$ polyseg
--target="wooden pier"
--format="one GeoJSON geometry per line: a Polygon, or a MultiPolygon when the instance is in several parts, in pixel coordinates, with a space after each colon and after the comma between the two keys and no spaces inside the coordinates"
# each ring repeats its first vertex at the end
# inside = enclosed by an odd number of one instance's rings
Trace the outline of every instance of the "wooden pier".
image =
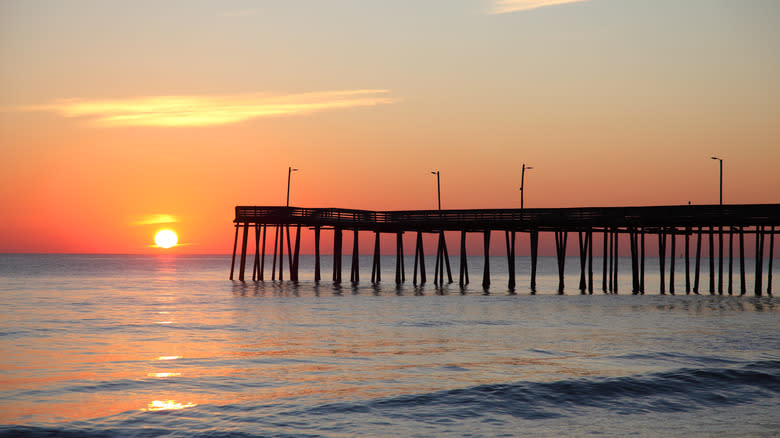
{"type": "Polygon", "coordinates": [[[751,239],[755,249],[754,295],[772,294],[772,278],[774,241],[780,227],[780,204],[752,204],[748,205],[702,205],[629,207],[518,209],[377,211],[321,208],[236,206],[234,219],[235,233],[230,279],[234,277],[239,240],[241,244],[238,281],[245,280],[250,237],[254,237],[253,281],[262,281],[268,276],[265,270],[266,246],[270,244],[269,227],[274,234],[270,280],[285,280],[285,245],[289,280],[298,281],[301,228],[313,229],[315,254],[314,281],[321,281],[320,250],[322,229],[333,230],[333,263],[332,282],[342,282],[343,232],[353,232],[353,241],[350,282],[359,283],[359,232],[374,233],[371,283],[381,282],[381,258],[380,237],[383,233],[396,235],[396,258],[395,283],[400,284],[406,281],[403,234],[416,233],[412,281],[415,285],[427,282],[423,244],[423,234],[433,234],[438,240],[433,280],[439,286],[447,282],[453,282],[445,232],[460,232],[460,262],[458,283],[463,287],[469,283],[466,233],[481,233],[484,245],[484,266],[482,285],[486,290],[491,285],[489,256],[490,240],[494,232],[503,232],[506,248],[510,291],[516,288],[515,245],[517,233],[529,233],[531,261],[530,288],[535,292],[539,239],[540,233],[554,233],[559,279],[558,292],[563,294],[566,253],[569,233],[577,233],[580,259],[579,290],[583,293],[594,293],[593,234],[603,235],[601,288],[604,293],[618,293],[620,237],[627,236],[631,255],[632,294],[645,293],[645,254],[647,236],[657,236],[661,295],[667,293],[666,273],[668,268],[668,293],[674,294],[677,244],[684,245],[685,293],[700,293],[702,238],[709,240],[709,294],[737,293],[743,295],[748,292],[745,269],[745,241],[751,239]],[[724,285],[724,239],[728,239],[728,264],[727,281],[724,285]],[[737,240],[739,287],[735,289],[734,244],[737,240]],[[695,241],[693,280],[691,285],[691,240],[695,241]],[[768,266],[764,285],[764,256],[768,251],[768,266]],[[718,263],[716,280],[715,259],[718,263]]]}

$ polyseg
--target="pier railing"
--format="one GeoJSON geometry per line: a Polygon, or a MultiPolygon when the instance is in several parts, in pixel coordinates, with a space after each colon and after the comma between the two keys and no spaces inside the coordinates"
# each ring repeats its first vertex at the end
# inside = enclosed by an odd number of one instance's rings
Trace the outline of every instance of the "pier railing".
{"type": "Polygon", "coordinates": [[[420,284],[426,283],[423,233],[438,234],[434,281],[438,286],[445,282],[445,268],[448,282],[453,282],[445,232],[460,231],[460,286],[469,284],[466,238],[467,233],[481,233],[484,243],[484,268],[482,284],[486,289],[490,286],[489,250],[492,231],[504,231],[505,237],[510,289],[515,289],[515,233],[529,233],[531,260],[530,286],[534,292],[540,232],[554,233],[559,279],[559,292],[563,292],[567,239],[570,232],[577,232],[580,258],[580,291],[594,292],[593,265],[594,234],[601,234],[602,274],[602,291],[617,294],[620,242],[628,243],[631,255],[633,293],[644,293],[645,235],[654,235],[658,246],[660,277],[659,291],[666,293],[665,267],[667,252],[669,257],[669,292],[674,294],[676,246],[679,240],[684,249],[686,293],[699,293],[702,243],[706,239],[710,294],[715,292],[715,262],[717,258],[717,291],[722,294],[725,287],[730,295],[734,291],[732,269],[735,261],[739,262],[739,293],[746,294],[745,238],[750,236],[755,250],[754,293],[760,295],[763,289],[764,253],[768,252],[766,292],[772,294],[774,238],[780,224],[780,204],[751,204],[747,205],[703,205],[623,207],[432,210],[377,211],[333,208],[310,208],[267,206],[237,206],[235,210],[235,234],[230,278],[232,279],[240,230],[243,228],[239,268],[239,281],[244,279],[250,228],[254,230],[255,259],[251,278],[262,280],[264,275],[266,242],[268,227],[274,232],[271,279],[276,280],[278,255],[278,279],[283,280],[286,245],[290,279],[297,281],[302,227],[314,229],[315,265],[315,281],[320,281],[320,232],[324,229],[333,229],[333,282],[341,283],[343,232],[354,232],[350,281],[359,282],[359,263],[358,232],[367,231],[375,233],[371,282],[381,281],[381,263],[380,234],[396,233],[396,284],[405,282],[404,253],[404,233],[416,233],[413,281],[416,285],[419,266],[420,284]],[[689,259],[692,243],[695,247],[695,263],[692,283],[689,259]],[[724,280],[724,259],[728,259],[728,281],[724,280]]]}
{"type": "Polygon", "coordinates": [[[305,226],[327,226],[388,231],[399,229],[410,231],[450,231],[491,229],[496,230],[507,230],[572,231],[597,228],[632,227],[692,227],[777,225],[780,220],[780,204],[752,204],[748,205],[699,205],[632,207],[547,208],[537,209],[491,209],[379,211],[333,208],[314,208],[259,206],[236,206],[234,223],[284,224],[295,224],[305,226]]]}

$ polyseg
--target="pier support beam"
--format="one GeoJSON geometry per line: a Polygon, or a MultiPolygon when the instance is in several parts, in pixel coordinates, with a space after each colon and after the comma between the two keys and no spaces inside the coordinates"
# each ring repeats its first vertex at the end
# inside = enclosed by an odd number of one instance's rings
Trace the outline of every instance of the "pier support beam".
{"type": "Polygon", "coordinates": [[[579,231],[578,234],[579,251],[580,259],[580,276],[579,287],[581,294],[585,294],[587,288],[586,273],[588,243],[589,245],[587,232],[579,231]]]}
{"type": "Polygon", "coordinates": [[[611,268],[611,262],[609,262],[609,251],[611,251],[611,244],[608,249],[609,234],[607,229],[605,227],[603,234],[603,263],[602,286],[602,290],[604,293],[608,293],[608,289],[611,291],[611,283],[608,288],[608,274],[607,265],[609,264],[611,268]]]}
{"type": "Polygon", "coordinates": [[[632,278],[632,294],[637,295],[639,292],[639,271],[638,248],[638,234],[636,230],[632,226],[629,230],[629,239],[631,256],[632,278]]]}
{"type": "Polygon", "coordinates": [[[484,247],[484,263],[483,278],[482,285],[484,289],[489,289],[491,283],[490,278],[490,266],[489,257],[490,235],[491,231],[486,229],[483,233],[484,247]]]}
{"type": "Polygon", "coordinates": [[[754,290],[755,296],[762,296],[763,292],[762,288],[763,274],[763,264],[764,242],[764,226],[755,226],[756,239],[755,244],[756,249],[755,262],[755,285],[754,290]]]}
{"type": "Polygon", "coordinates": [[[515,271],[515,231],[509,231],[505,231],[507,254],[508,272],[509,276],[508,283],[508,287],[510,291],[514,291],[516,286],[515,271]]]}
{"type": "Polygon", "coordinates": [[[718,230],[718,281],[717,286],[719,295],[723,295],[723,227],[719,225],[718,230]]]}
{"type": "Polygon", "coordinates": [[[593,293],[593,234],[592,230],[588,230],[586,238],[588,242],[588,291],[591,296],[593,293]]]}
{"type": "Polygon", "coordinates": [[[249,225],[248,223],[244,223],[241,257],[239,271],[239,281],[244,281],[245,271],[246,258],[248,235],[249,225]]]}
{"type": "Polygon", "coordinates": [[[702,227],[697,227],[697,234],[696,251],[695,260],[694,283],[693,292],[698,295],[699,294],[700,276],[700,269],[701,249],[702,227]]]}
{"type": "Polygon", "coordinates": [[[321,230],[320,226],[315,226],[315,268],[314,281],[317,282],[321,281],[321,273],[320,252],[320,242],[321,230]]]}
{"type": "Polygon", "coordinates": [[[658,236],[659,265],[660,283],[659,288],[660,294],[665,295],[665,269],[666,247],[666,230],[660,228],[658,236]]]}
{"type": "Polygon", "coordinates": [[[568,233],[564,231],[555,231],[556,252],[558,261],[558,270],[559,278],[558,293],[563,294],[565,285],[564,283],[565,271],[565,266],[566,248],[568,233]]]}
{"type": "Polygon", "coordinates": [[[675,284],[674,286],[675,279],[675,267],[676,237],[677,237],[675,228],[672,228],[670,235],[671,239],[670,261],[669,284],[669,291],[671,295],[675,295],[675,284]]]}
{"type": "Polygon", "coordinates": [[[420,285],[425,284],[426,280],[425,264],[424,255],[422,233],[418,231],[416,239],[416,246],[414,263],[413,278],[413,284],[417,285],[418,262],[419,260],[420,274],[420,285]]]}
{"type": "Polygon", "coordinates": [[[396,232],[396,266],[395,281],[398,286],[405,281],[403,245],[403,232],[396,232]]]}
{"type": "Polygon", "coordinates": [[[264,281],[264,270],[265,262],[266,244],[267,230],[267,226],[265,223],[263,226],[262,237],[261,258],[259,268],[259,281],[264,281]]]}
{"type": "Polygon", "coordinates": [[[464,229],[461,233],[460,258],[459,281],[460,287],[463,287],[469,283],[467,261],[466,238],[466,232],[464,229]]]}
{"type": "MultiPolygon", "coordinates": [[[[351,261],[350,278],[350,282],[354,284],[359,282],[359,233],[357,229],[353,229],[353,245],[351,261]]],[[[373,281],[373,272],[372,274],[372,283],[373,281]]]]}
{"type": "Polygon", "coordinates": [[[715,255],[714,250],[714,227],[710,226],[708,236],[709,246],[708,251],[709,249],[709,291],[711,295],[715,295],[715,276],[714,259],[715,255]]]}
{"type": "Polygon", "coordinates": [[[744,245],[744,227],[740,226],[739,229],[739,246],[740,268],[740,295],[746,295],[746,283],[745,268],[744,245]]]}
{"type": "Polygon", "coordinates": [[[690,247],[689,243],[691,230],[690,227],[686,227],[685,232],[685,237],[684,241],[685,247],[685,288],[686,294],[690,294],[691,290],[690,275],[690,247]]]}
{"type": "Polygon", "coordinates": [[[342,280],[342,255],[343,233],[343,228],[334,228],[333,266],[333,283],[340,284],[342,280]]]}
{"type": "Polygon", "coordinates": [[[734,228],[729,226],[729,251],[728,258],[729,256],[728,277],[728,295],[733,295],[733,236],[734,228]]]}
{"type": "Polygon", "coordinates": [[[643,294],[645,293],[645,232],[643,227],[640,231],[640,293],[643,294]]]}
{"type": "Polygon", "coordinates": [[[235,235],[234,239],[233,252],[231,265],[231,269],[229,279],[233,281],[236,254],[237,246],[237,242],[239,229],[239,225],[238,222],[235,226],[235,235]]]}
{"type": "Polygon", "coordinates": [[[279,226],[277,226],[275,230],[274,245],[273,249],[272,270],[272,276],[271,280],[274,281],[276,280],[276,269],[277,253],[278,247],[277,249],[279,238],[279,226]]]}
{"type": "Polygon", "coordinates": [[[537,270],[538,250],[538,239],[539,235],[537,230],[532,230],[530,233],[530,242],[531,264],[531,269],[530,288],[532,293],[536,293],[536,274],[537,270]]]}
{"type": "Polygon", "coordinates": [[[775,226],[773,225],[770,229],[770,234],[769,257],[767,275],[768,275],[767,282],[767,295],[772,296],[773,257],[774,250],[774,246],[775,226]]]}
{"type": "Polygon", "coordinates": [[[291,279],[296,282],[299,280],[300,241],[301,235],[301,226],[297,224],[296,229],[296,233],[293,257],[292,261],[291,274],[291,279]]]}
{"type": "Polygon", "coordinates": [[[375,232],[375,238],[374,253],[372,267],[372,273],[371,282],[375,284],[381,282],[381,259],[380,240],[381,236],[380,232],[375,232]]]}

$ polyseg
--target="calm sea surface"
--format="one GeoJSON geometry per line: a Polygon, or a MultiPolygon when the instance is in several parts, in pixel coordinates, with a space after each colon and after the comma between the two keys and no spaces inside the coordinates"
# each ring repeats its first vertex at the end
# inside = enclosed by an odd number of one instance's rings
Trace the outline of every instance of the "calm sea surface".
{"type": "MultiPolygon", "coordinates": [[[[439,287],[394,286],[394,257],[383,258],[382,284],[370,285],[370,258],[363,258],[360,285],[312,282],[311,256],[302,259],[302,282],[229,282],[230,256],[138,256],[0,255],[0,436],[647,436],[780,436],[780,300],[770,297],[753,298],[751,276],[747,296],[684,295],[684,275],[678,272],[677,296],[659,295],[657,266],[648,258],[646,296],[631,296],[630,259],[620,261],[620,295],[578,294],[578,259],[567,259],[567,293],[558,296],[555,259],[541,258],[537,296],[528,293],[528,258],[517,257],[518,289],[508,292],[505,257],[492,259],[493,285],[487,294],[481,287],[481,260],[471,260],[471,287],[462,290],[455,284],[439,287]]],[[[349,278],[350,259],[344,258],[345,276],[349,278]]],[[[600,261],[593,266],[600,287],[600,261]]],[[[322,271],[329,273],[329,259],[322,271]]]]}

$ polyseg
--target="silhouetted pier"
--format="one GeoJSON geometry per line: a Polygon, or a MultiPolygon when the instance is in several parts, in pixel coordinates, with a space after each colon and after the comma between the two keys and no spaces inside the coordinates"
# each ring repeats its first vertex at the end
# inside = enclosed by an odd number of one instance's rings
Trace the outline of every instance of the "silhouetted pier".
{"type": "Polygon", "coordinates": [[[753,240],[755,255],[754,294],[760,297],[764,289],[764,255],[768,252],[766,292],[771,295],[775,229],[780,225],[780,204],[751,204],[747,205],[699,205],[632,207],[379,211],[319,208],[236,206],[235,211],[235,234],[230,279],[233,279],[239,240],[241,244],[238,280],[244,281],[250,238],[250,229],[254,229],[254,254],[252,281],[263,281],[266,275],[266,243],[270,244],[269,227],[273,234],[271,280],[284,280],[285,245],[289,280],[298,281],[301,228],[313,229],[315,256],[314,281],[320,281],[322,276],[320,262],[321,230],[333,230],[333,282],[340,283],[342,279],[343,234],[350,231],[354,234],[350,272],[350,282],[359,282],[359,232],[375,233],[371,282],[381,282],[381,261],[380,238],[382,233],[396,235],[396,258],[395,281],[398,285],[406,281],[403,233],[416,233],[412,281],[415,285],[427,282],[423,244],[423,234],[434,234],[438,239],[433,283],[442,285],[453,282],[445,232],[460,232],[459,284],[464,287],[469,281],[466,233],[479,233],[484,238],[482,287],[490,288],[489,247],[493,232],[503,232],[506,248],[510,289],[516,288],[515,251],[516,233],[529,233],[531,261],[530,288],[535,292],[537,260],[540,233],[554,233],[559,277],[558,293],[564,291],[564,267],[569,233],[576,233],[578,238],[580,270],[579,288],[582,293],[594,293],[593,234],[603,235],[601,277],[601,290],[606,293],[618,293],[618,266],[621,236],[628,236],[632,267],[632,293],[644,294],[646,236],[656,236],[659,253],[660,294],[667,293],[666,274],[668,269],[668,293],[675,294],[675,257],[678,243],[684,246],[685,293],[699,293],[701,286],[702,239],[707,239],[709,274],[708,291],[712,294],[735,293],[734,281],[739,273],[739,294],[747,293],[745,266],[745,239],[753,240]],[[724,281],[724,248],[728,248],[727,280],[724,281]],[[691,267],[691,249],[695,249],[693,273],[691,267]],[[734,253],[735,239],[737,243],[736,269],[734,253]]]}

